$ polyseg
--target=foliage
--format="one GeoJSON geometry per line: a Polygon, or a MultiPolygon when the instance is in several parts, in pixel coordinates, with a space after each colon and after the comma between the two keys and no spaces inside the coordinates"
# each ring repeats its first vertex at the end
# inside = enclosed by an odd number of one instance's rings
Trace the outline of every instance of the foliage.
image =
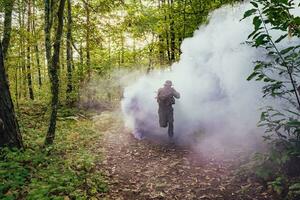
{"type": "MultiPolygon", "coordinates": [[[[260,48],[265,53],[264,60],[256,60],[253,72],[247,80],[253,80],[264,82],[262,90],[264,98],[274,100],[278,103],[263,108],[259,124],[260,127],[265,127],[265,134],[264,139],[270,143],[270,151],[264,155],[261,154],[258,160],[259,163],[256,169],[257,175],[267,180],[269,179],[274,180],[269,182],[274,191],[283,197],[287,196],[289,188],[284,188],[282,176],[300,176],[299,171],[294,169],[299,161],[300,149],[300,116],[299,112],[300,106],[299,96],[296,79],[300,74],[299,62],[300,54],[298,42],[300,37],[299,26],[299,17],[294,15],[294,10],[297,6],[294,1],[280,0],[253,0],[251,3],[253,8],[244,13],[244,18],[253,17],[253,25],[254,29],[248,38],[251,45],[256,48],[260,48]],[[292,41],[287,42],[288,38],[292,41]]],[[[297,184],[290,181],[288,184],[297,184]]],[[[290,193],[289,198],[293,199],[292,195],[290,193]]]]}
{"type": "Polygon", "coordinates": [[[32,107],[21,106],[21,111],[18,115],[22,115],[21,126],[26,147],[23,151],[14,149],[10,150],[5,148],[1,150],[0,173],[0,178],[2,181],[0,185],[0,199],[18,199],[22,198],[31,199],[66,199],[67,197],[71,199],[89,199],[93,197],[97,197],[108,190],[100,171],[96,170],[97,161],[101,160],[99,154],[88,147],[93,142],[99,142],[101,136],[95,132],[91,121],[77,116],[78,110],[61,108],[59,111],[59,115],[57,139],[55,145],[41,149],[47,124],[40,120],[41,112],[46,109],[43,106],[34,104],[35,112],[32,107]]]}

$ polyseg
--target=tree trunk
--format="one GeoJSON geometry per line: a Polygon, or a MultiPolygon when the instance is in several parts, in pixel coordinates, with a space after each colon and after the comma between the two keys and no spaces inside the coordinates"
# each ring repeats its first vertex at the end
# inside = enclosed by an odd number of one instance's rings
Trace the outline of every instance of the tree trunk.
{"type": "MultiPolygon", "coordinates": [[[[169,38],[169,32],[168,21],[168,17],[167,13],[169,12],[165,7],[164,12],[164,14],[165,28],[166,45],[167,55],[169,63],[170,65],[171,63],[171,55],[170,51],[169,38]]],[[[165,0],[162,0],[162,4],[164,5],[164,8],[166,4],[165,0]]]]}
{"type": "Polygon", "coordinates": [[[34,46],[36,62],[38,73],[38,80],[39,88],[41,88],[42,84],[41,71],[41,67],[39,53],[38,36],[36,32],[36,26],[35,21],[36,13],[35,9],[36,5],[35,4],[35,0],[33,0],[33,13],[32,26],[32,30],[34,35],[35,41],[33,42],[35,42],[34,46]]]}
{"type": "Polygon", "coordinates": [[[28,8],[27,12],[28,16],[27,27],[27,32],[28,36],[27,41],[27,79],[28,83],[29,95],[31,100],[34,100],[33,87],[32,83],[31,68],[31,47],[30,49],[31,43],[30,37],[31,29],[31,0],[28,0],[28,8]]]}
{"type": "Polygon", "coordinates": [[[68,19],[67,22],[67,38],[66,42],[67,42],[66,46],[67,66],[67,81],[68,79],[67,86],[67,102],[70,103],[71,103],[71,99],[70,95],[73,89],[72,82],[72,68],[73,70],[72,63],[72,48],[71,44],[72,36],[72,15],[71,4],[71,0],[67,0],[68,19]]]}
{"type": "MultiPolygon", "coordinates": [[[[53,143],[55,137],[56,123],[57,116],[58,102],[59,86],[59,82],[57,70],[59,61],[60,49],[61,40],[63,31],[63,18],[64,12],[65,0],[60,0],[60,3],[57,15],[58,17],[58,23],[57,28],[56,35],[53,48],[54,48],[53,56],[52,57],[50,69],[49,68],[50,73],[49,73],[51,84],[52,99],[51,104],[51,114],[49,127],[46,138],[45,142],[45,146],[53,143]]],[[[48,1],[50,0],[46,0],[44,1],[48,1]]]]}
{"type": "Polygon", "coordinates": [[[91,68],[90,64],[91,66],[90,53],[90,9],[88,4],[88,0],[85,2],[86,18],[86,58],[88,77],[88,81],[90,80],[91,74],[91,68]]]}
{"type": "Polygon", "coordinates": [[[82,41],[80,44],[79,54],[80,56],[80,64],[78,68],[79,82],[82,82],[83,80],[83,72],[84,68],[83,70],[84,64],[84,59],[83,50],[82,41]]]}
{"type": "Polygon", "coordinates": [[[171,56],[170,54],[171,63],[174,63],[175,61],[175,52],[176,48],[175,37],[174,22],[173,11],[173,0],[170,0],[168,1],[170,9],[169,15],[170,23],[170,44],[171,56]]]}
{"type": "Polygon", "coordinates": [[[20,51],[20,56],[21,62],[20,60],[21,65],[20,80],[20,97],[22,97],[22,93],[24,98],[27,98],[27,84],[26,61],[26,56],[25,39],[23,32],[25,28],[25,6],[24,1],[20,0],[18,1],[19,5],[19,17],[18,15],[19,21],[19,26],[22,31],[19,33],[20,51]]]}
{"type": "Polygon", "coordinates": [[[6,57],[6,56],[8,49],[10,41],[11,30],[12,18],[12,14],[14,2],[14,0],[4,0],[4,10],[5,14],[4,23],[4,28],[3,32],[4,32],[2,41],[3,51],[3,57],[5,61],[6,57]]]}
{"type": "Polygon", "coordinates": [[[15,83],[15,95],[16,107],[18,110],[19,106],[19,102],[18,89],[18,71],[20,67],[20,62],[18,62],[18,64],[15,68],[15,77],[14,75],[15,83]]]}
{"type": "Polygon", "coordinates": [[[22,140],[17,120],[15,114],[13,103],[12,101],[10,92],[7,78],[4,63],[4,59],[2,49],[2,44],[0,41],[0,97],[0,147],[6,146],[13,147],[21,148],[23,147],[22,140]]]}
{"type": "Polygon", "coordinates": [[[51,0],[44,0],[45,5],[44,10],[45,8],[45,14],[44,18],[45,22],[44,30],[45,34],[45,46],[46,56],[48,71],[48,73],[50,73],[51,61],[51,48],[52,50],[51,43],[51,36],[52,18],[52,9],[51,0]]]}

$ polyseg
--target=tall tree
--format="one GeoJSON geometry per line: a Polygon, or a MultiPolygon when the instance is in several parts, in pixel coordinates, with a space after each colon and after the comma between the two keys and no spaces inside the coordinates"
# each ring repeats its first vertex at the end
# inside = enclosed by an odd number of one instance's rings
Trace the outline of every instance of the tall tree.
{"type": "MultiPolygon", "coordinates": [[[[59,83],[58,72],[57,68],[58,69],[60,50],[61,41],[63,30],[63,20],[64,12],[65,0],[60,0],[57,16],[58,22],[56,32],[53,49],[53,55],[51,60],[51,64],[49,69],[49,73],[51,84],[52,99],[51,102],[51,113],[49,126],[48,131],[46,137],[45,144],[48,145],[53,143],[55,136],[56,124],[58,105],[59,83]]],[[[48,7],[45,11],[45,15],[49,14],[51,12],[48,12],[48,7]]],[[[45,4],[50,5],[49,0],[45,0],[45,4]]],[[[49,15],[44,19],[50,19],[49,15]]],[[[50,33],[45,33],[46,36],[50,33]]],[[[45,24],[49,23],[50,22],[45,22],[45,24]]]]}
{"type": "Polygon", "coordinates": [[[48,71],[50,75],[51,59],[51,48],[52,50],[51,43],[51,37],[52,19],[52,9],[53,9],[52,5],[53,1],[51,0],[44,0],[44,12],[45,12],[44,16],[45,26],[44,24],[45,40],[45,46],[46,56],[48,71]]]}
{"type": "Polygon", "coordinates": [[[168,4],[170,8],[169,17],[170,23],[169,27],[170,25],[170,52],[171,50],[170,58],[170,62],[173,63],[175,62],[175,48],[176,50],[175,41],[175,27],[174,27],[175,25],[173,13],[173,8],[174,4],[173,0],[168,0],[168,4]]]}
{"type": "MultiPolygon", "coordinates": [[[[5,146],[21,148],[23,147],[22,139],[19,128],[15,113],[10,91],[4,63],[4,59],[5,55],[2,47],[2,43],[0,40],[0,98],[0,147],[5,146]]],[[[6,54],[9,47],[10,36],[11,26],[11,22],[13,3],[9,6],[11,6],[10,14],[5,13],[5,17],[4,21],[5,25],[3,40],[5,43],[5,52],[6,54]]],[[[7,12],[6,7],[4,12],[7,12]]]]}
{"type": "Polygon", "coordinates": [[[28,0],[27,5],[28,3],[27,14],[27,79],[28,83],[29,95],[31,100],[34,100],[33,87],[32,81],[31,68],[31,36],[31,16],[31,0],[28,0]]]}
{"type": "Polygon", "coordinates": [[[4,24],[4,32],[2,41],[3,51],[3,56],[5,60],[6,56],[8,49],[10,41],[11,36],[11,32],[12,14],[14,2],[14,0],[4,0],[4,9],[5,13],[4,24]]]}
{"type": "Polygon", "coordinates": [[[86,61],[88,77],[88,80],[90,80],[91,74],[91,65],[90,48],[90,7],[89,2],[90,1],[86,0],[86,2],[84,2],[86,14],[86,61]]]}
{"type": "Polygon", "coordinates": [[[67,11],[68,15],[67,26],[67,36],[66,45],[67,63],[67,80],[68,78],[67,85],[67,102],[70,103],[71,99],[70,95],[73,89],[72,82],[72,62],[73,58],[72,51],[72,44],[71,46],[72,40],[72,15],[71,4],[71,0],[67,0],[67,11]]]}
{"type": "Polygon", "coordinates": [[[34,47],[36,63],[37,68],[38,72],[38,82],[40,88],[42,85],[41,71],[40,54],[38,42],[38,34],[36,30],[36,14],[37,16],[36,9],[36,0],[33,0],[33,9],[32,26],[32,30],[34,37],[34,47]]]}

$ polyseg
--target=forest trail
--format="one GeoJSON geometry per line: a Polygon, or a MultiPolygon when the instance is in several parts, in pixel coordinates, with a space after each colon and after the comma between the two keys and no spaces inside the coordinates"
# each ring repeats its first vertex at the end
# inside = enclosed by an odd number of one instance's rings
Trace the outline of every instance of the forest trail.
{"type": "Polygon", "coordinates": [[[221,200],[261,200],[273,199],[264,191],[263,186],[252,180],[243,180],[234,174],[238,166],[234,158],[221,160],[215,159],[213,155],[202,155],[194,152],[186,148],[180,147],[173,144],[159,144],[144,140],[136,140],[131,133],[124,128],[122,120],[119,113],[115,112],[104,112],[100,115],[94,117],[96,128],[103,133],[103,141],[99,144],[99,148],[103,153],[103,161],[99,166],[99,170],[103,171],[109,185],[109,190],[105,199],[120,199],[128,200],[132,199],[136,200],[163,199],[177,199],[181,200],[188,199],[221,200]]]}

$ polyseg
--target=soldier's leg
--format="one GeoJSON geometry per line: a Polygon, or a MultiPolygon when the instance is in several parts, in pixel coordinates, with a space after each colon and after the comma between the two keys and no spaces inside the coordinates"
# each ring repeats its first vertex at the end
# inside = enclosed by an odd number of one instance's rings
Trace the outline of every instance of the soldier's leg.
{"type": "Polygon", "coordinates": [[[173,126],[174,121],[173,112],[173,108],[171,107],[168,113],[168,133],[169,137],[173,137],[174,133],[174,124],[173,126]]]}
{"type": "Polygon", "coordinates": [[[160,108],[159,109],[158,113],[159,115],[159,121],[160,127],[165,127],[163,128],[167,127],[167,121],[168,123],[166,112],[164,109],[160,108]]]}
{"type": "Polygon", "coordinates": [[[173,137],[174,133],[174,129],[173,122],[169,122],[168,129],[168,134],[170,138],[173,137]]]}

